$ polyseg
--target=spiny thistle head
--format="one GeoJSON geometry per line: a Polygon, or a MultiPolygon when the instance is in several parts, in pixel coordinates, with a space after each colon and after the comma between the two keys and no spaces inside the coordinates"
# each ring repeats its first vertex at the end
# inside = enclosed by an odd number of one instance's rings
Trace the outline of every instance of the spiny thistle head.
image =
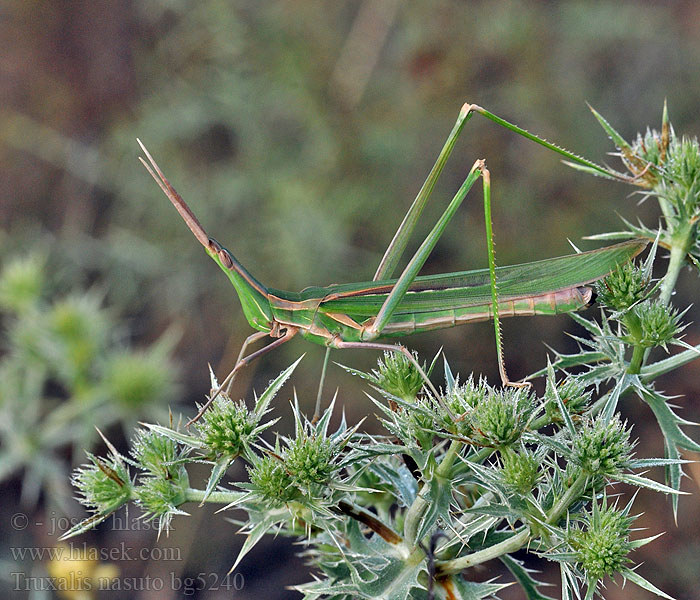
{"type": "Polygon", "coordinates": [[[664,105],[662,124],[662,129],[660,133],[647,129],[646,135],[639,135],[630,145],[595,109],[591,108],[594,115],[616,145],[623,163],[633,177],[629,179],[639,186],[649,189],[654,188],[661,178],[661,166],[664,162],[673,132],[668,117],[666,105],[664,105]]]}
{"type": "Polygon", "coordinates": [[[641,326],[641,333],[637,339],[633,339],[634,343],[648,348],[658,346],[664,347],[685,328],[680,322],[682,316],[677,310],[657,300],[642,303],[635,308],[635,314],[641,326]]]}
{"type": "Polygon", "coordinates": [[[172,468],[166,475],[142,475],[138,480],[138,484],[134,490],[135,501],[144,511],[147,520],[158,518],[158,527],[159,531],[168,529],[173,516],[177,514],[187,514],[177,508],[186,501],[186,491],[189,485],[189,481],[186,469],[182,466],[172,468]]]}
{"type": "Polygon", "coordinates": [[[606,277],[596,283],[597,298],[600,303],[615,310],[622,311],[627,309],[644,298],[646,294],[648,282],[643,270],[630,263],[618,266],[606,277]]]}
{"type": "Polygon", "coordinates": [[[670,140],[665,138],[663,133],[648,127],[644,134],[638,133],[636,139],[631,142],[631,150],[633,155],[646,162],[656,166],[660,166],[664,163],[667,153],[670,140]]]}
{"type": "Polygon", "coordinates": [[[535,406],[533,399],[528,389],[522,388],[505,388],[498,390],[492,390],[467,413],[466,420],[471,430],[471,438],[476,444],[491,447],[501,447],[510,445],[518,440],[527,426],[533,414],[535,406]]]}
{"type": "Polygon", "coordinates": [[[619,472],[626,462],[630,459],[633,445],[630,441],[630,433],[617,415],[610,419],[600,415],[594,419],[584,422],[578,430],[576,436],[571,442],[573,454],[572,461],[590,475],[595,476],[612,476],[619,472]]]}
{"type": "Polygon", "coordinates": [[[323,484],[328,482],[337,468],[334,461],[337,455],[337,449],[332,440],[324,436],[304,433],[293,440],[286,451],[284,456],[285,466],[295,483],[305,487],[311,484],[323,484]]]}
{"type": "Polygon", "coordinates": [[[569,544],[576,556],[576,560],[580,563],[590,580],[599,580],[606,576],[611,576],[625,568],[629,561],[628,555],[633,548],[633,544],[629,542],[630,526],[634,519],[627,515],[626,511],[619,511],[614,506],[608,507],[605,502],[599,509],[595,504],[591,513],[585,513],[583,527],[570,530],[568,537],[569,544]]]}
{"type": "Polygon", "coordinates": [[[445,396],[444,400],[447,407],[456,415],[460,415],[472,410],[489,395],[494,392],[488,384],[482,376],[477,382],[471,374],[469,378],[464,384],[458,384],[445,396]]]}
{"type": "Polygon", "coordinates": [[[82,294],[70,296],[55,303],[48,314],[50,329],[65,346],[68,351],[68,356],[77,367],[87,367],[86,362],[90,362],[97,351],[105,343],[109,325],[108,315],[100,306],[100,299],[95,295],[82,294]]]}
{"type": "Polygon", "coordinates": [[[124,462],[118,457],[112,456],[108,459],[102,459],[88,453],[88,457],[91,462],[78,468],[72,478],[72,484],[78,489],[79,502],[96,513],[110,513],[130,500],[132,489],[130,475],[124,462]]]}
{"type": "MultiPolygon", "coordinates": [[[[697,185],[700,179],[700,147],[696,138],[681,137],[683,138],[675,138],[669,146],[668,157],[665,167],[669,179],[676,184],[681,191],[687,191],[695,188],[697,191],[697,185]]],[[[697,205],[697,197],[692,198],[688,197],[683,200],[697,205]]]]}
{"type": "Polygon", "coordinates": [[[401,420],[404,426],[401,430],[397,432],[397,435],[405,444],[410,445],[410,440],[415,440],[422,448],[427,449],[431,447],[435,429],[435,422],[434,415],[425,414],[424,412],[404,407],[398,407],[397,412],[403,417],[401,420]]]}
{"type": "Polygon", "coordinates": [[[253,433],[256,427],[256,418],[247,408],[242,400],[234,402],[226,395],[222,393],[217,397],[212,405],[204,414],[196,426],[200,437],[202,441],[215,457],[228,456],[232,458],[239,456],[252,441],[254,437],[253,433]]]}
{"type": "Polygon", "coordinates": [[[664,177],[664,172],[659,168],[665,168],[671,145],[677,140],[669,119],[666,104],[664,103],[661,132],[648,128],[644,135],[638,134],[636,139],[629,145],[625,142],[620,144],[619,134],[615,133],[616,144],[620,151],[623,162],[635,178],[637,185],[648,188],[654,188],[664,177]]]}
{"type": "Polygon", "coordinates": [[[177,463],[185,458],[187,451],[182,449],[173,439],[151,430],[145,429],[139,429],[132,440],[130,453],[141,469],[154,475],[166,475],[177,469],[177,463]]]}
{"type": "MultiPolygon", "coordinates": [[[[417,396],[424,384],[424,380],[418,369],[404,354],[396,352],[384,352],[383,356],[378,362],[378,369],[372,371],[370,379],[375,385],[390,394],[398,397],[408,402],[412,402],[417,396]]],[[[424,372],[426,367],[424,362],[423,367],[424,372]]]]}
{"type": "Polygon", "coordinates": [[[129,352],[125,351],[118,351],[110,355],[106,361],[104,373],[104,383],[106,394],[123,408],[133,410],[140,410],[144,406],[157,404],[166,401],[172,394],[174,387],[173,382],[175,378],[174,370],[168,358],[160,350],[156,349],[152,351],[129,352]]]}
{"type": "Polygon", "coordinates": [[[279,458],[275,456],[268,455],[257,461],[252,467],[248,467],[249,475],[253,490],[271,502],[274,507],[278,507],[287,502],[292,500],[299,495],[298,489],[293,484],[293,479],[279,458]]]}
{"type": "Polygon", "coordinates": [[[520,494],[526,495],[532,492],[540,476],[539,471],[540,460],[534,455],[535,454],[524,448],[519,451],[515,451],[511,449],[506,449],[501,452],[502,467],[501,472],[505,483],[515,491],[520,494]]]}
{"type": "Polygon", "coordinates": [[[38,302],[42,292],[45,279],[44,266],[44,260],[37,255],[16,257],[3,266],[0,276],[0,307],[19,314],[24,313],[38,302]]]}
{"type": "MultiPolygon", "coordinates": [[[[585,383],[580,379],[569,375],[557,385],[556,390],[557,394],[566,408],[569,414],[574,415],[578,415],[584,412],[590,403],[592,395],[592,391],[586,389],[585,383]]],[[[545,399],[545,413],[551,422],[559,423],[563,421],[558,402],[554,396],[554,391],[552,388],[552,383],[548,378],[545,399]]]]}

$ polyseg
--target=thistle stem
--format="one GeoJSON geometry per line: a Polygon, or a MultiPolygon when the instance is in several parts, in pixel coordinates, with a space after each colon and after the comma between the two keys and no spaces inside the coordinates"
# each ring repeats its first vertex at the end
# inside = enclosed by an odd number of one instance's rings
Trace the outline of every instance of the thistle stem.
{"type": "Polygon", "coordinates": [[[581,473],[574,481],[573,483],[559,499],[550,510],[548,517],[546,522],[550,524],[556,523],[571,504],[581,496],[585,489],[588,477],[585,473],[581,473]]]}
{"type": "MultiPolygon", "coordinates": [[[[404,538],[408,544],[413,545],[420,541],[416,539],[422,518],[430,505],[430,500],[425,497],[423,493],[428,491],[428,485],[424,483],[412,504],[406,513],[404,525],[404,538]]],[[[435,470],[433,474],[433,478],[437,479],[441,485],[450,485],[449,480],[450,472],[458,453],[462,446],[462,442],[453,439],[448,449],[441,462],[435,470]]]]}
{"type": "Polygon", "coordinates": [[[670,257],[666,273],[660,287],[660,300],[665,304],[669,303],[682,267],[691,241],[692,227],[687,227],[673,235],[670,253],[670,257]]]}
{"type": "Polygon", "coordinates": [[[635,345],[632,358],[627,369],[627,374],[639,374],[645,355],[645,348],[640,345],[635,345]]]}
{"type": "Polygon", "coordinates": [[[516,551],[523,547],[530,539],[531,532],[529,527],[525,526],[522,530],[505,540],[487,548],[456,559],[445,561],[436,561],[436,571],[441,575],[449,575],[458,573],[464,569],[470,567],[483,563],[503,555],[511,553],[516,551]]]}
{"type": "Polygon", "coordinates": [[[202,502],[222,504],[228,504],[240,498],[240,492],[213,491],[205,498],[205,491],[192,488],[187,488],[185,491],[185,502],[202,502]]]}
{"type": "MultiPolygon", "coordinates": [[[[500,556],[517,551],[531,540],[532,534],[530,526],[524,526],[521,530],[505,540],[487,548],[459,558],[445,561],[436,561],[437,571],[442,575],[448,575],[457,573],[466,568],[489,561],[500,556]]],[[[547,523],[554,523],[559,520],[568,507],[582,495],[588,479],[586,475],[581,473],[552,508],[547,518],[547,523]]]]}

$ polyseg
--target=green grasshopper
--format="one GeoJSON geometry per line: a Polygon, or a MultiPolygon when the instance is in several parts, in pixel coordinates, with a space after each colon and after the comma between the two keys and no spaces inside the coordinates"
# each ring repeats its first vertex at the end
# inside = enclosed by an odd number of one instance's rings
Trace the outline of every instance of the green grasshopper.
{"type": "MultiPolygon", "coordinates": [[[[372,281],[307,288],[299,292],[289,292],[266,287],[250,274],[236,259],[231,252],[209,237],[189,207],[166,178],[143,144],[139,143],[148,160],[140,160],[170,200],[209,255],[228,276],[237,293],[247,320],[256,331],[245,340],[233,369],[188,425],[200,418],[214,399],[245,365],[298,335],[329,348],[361,348],[402,352],[419,371],[437,399],[439,394],[411,352],[401,345],[376,341],[380,338],[391,338],[478,321],[493,319],[499,370],[504,385],[524,385],[510,382],[506,373],[501,339],[500,316],[555,314],[579,310],[591,304],[593,293],[588,284],[606,276],[619,264],[631,259],[645,248],[647,242],[634,240],[591,251],[524,264],[496,268],[491,217],[490,174],[483,159],[477,160],[445,211],[397,279],[390,279],[422,211],[463,127],[473,114],[478,113],[511,130],[564,156],[576,166],[604,177],[619,179],[624,177],[550,143],[475,105],[465,104],[431,171],[391,242],[372,281]],[[417,275],[458,208],[480,176],[482,180],[489,268],[429,276],[417,275]],[[273,338],[273,342],[245,356],[248,345],[267,336],[273,338]]],[[[328,358],[327,352],[322,378],[328,358]]]]}

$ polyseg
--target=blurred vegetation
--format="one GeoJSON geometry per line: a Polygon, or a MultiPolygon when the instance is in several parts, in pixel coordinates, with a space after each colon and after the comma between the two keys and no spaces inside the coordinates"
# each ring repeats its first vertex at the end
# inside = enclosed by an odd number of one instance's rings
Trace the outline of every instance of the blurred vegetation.
{"type": "MultiPolygon", "coordinates": [[[[0,31],[5,42],[0,67],[0,250],[3,260],[42,247],[64,290],[99,289],[100,306],[123,318],[124,334],[146,348],[175,324],[184,331],[177,351],[190,405],[208,388],[206,361],[223,377],[249,330],[228,283],[206,257],[136,159],[136,135],[142,139],[212,235],[226,245],[263,283],[285,289],[370,278],[386,245],[428,171],[464,100],[478,103],[512,121],[591,158],[600,159],[609,147],[584,102],[602,111],[627,138],[643,124],[656,122],[665,96],[678,131],[698,132],[700,9],[696,2],[583,2],[447,1],[405,4],[390,0],[327,3],[320,0],[245,2],[161,0],[53,3],[8,1],[4,4],[0,31]]],[[[567,253],[567,238],[588,249],[580,234],[607,229],[614,211],[629,215],[635,201],[621,185],[592,180],[561,166],[555,157],[486,122],[471,121],[445,171],[424,221],[424,234],[477,157],[487,158],[493,177],[497,261],[504,264],[567,253]]],[[[429,357],[444,344],[456,371],[497,374],[491,327],[485,324],[411,338],[411,347],[429,357]]],[[[480,202],[470,202],[444,237],[425,271],[440,272],[487,265],[480,202]]],[[[505,323],[506,353],[529,362],[508,364],[515,378],[541,365],[546,342],[562,350],[573,348],[561,332],[575,328],[566,318],[513,320],[505,323]]],[[[264,383],[303,351],[310,351],[294,378],[302,401],[312,401],[319,371],[323,349],[309,347],[292,343],[242,375],[235,385],[242,397],[254,378],[264,383]]],[[[693,398],[699,389],[691,367],[674,380],[674,392],[693,398]]],[[[352,379],[331,368],[327,385],[332,391],[341,380],[348,398],[360,397],[352,379]]],[[[363,369],[375,362],[372,353],[350,352],[335,359],[363,369]]],[[[668,569],[671,579],[697,582],[681,563],[668,569]]],[[[696,403],[681,399],[689,419],[698,421],[696,403]]],[[[668,549],[684,546],[670,541],[677,530],[669,524],[668,549]]],[[[345,407],[362,415],[368,404],[345,407]]],[[[684,307],[684,289],[680,285],[677,303],[684,307]]],[[[656,580],[673,594],[673,583],[656,580]]]]}
{"type": "Polygon", "coordinates": [[[70,448],[73,461],[83,460],[85,450],[93,448],[98,438],[96,427],[105,428],[119,422],[127,436],[141,418],[167,418],[164,402],[172,401],[175,390],[175,369],[169,356],[176,340],[172,335],[164,335],[158,343],[147,349],[132,350],[123,338],[123,328],[113,313],[103,307],[100,295],[95,291],[58,295],[55,283],[50,279],[46,256],[36,253],[7,260],[0,271],[0,305],[6,337],[0,366],[0,481],[21,474],[23,504],[30,507],[36,504],[42,490],[46,492],[45,500],[49,507],[65,509],[71,492],[66,482],[71,468],[66,462],[65,448],[70,448]],[[53,291],[53,300],[46,297],[53,291]]]}

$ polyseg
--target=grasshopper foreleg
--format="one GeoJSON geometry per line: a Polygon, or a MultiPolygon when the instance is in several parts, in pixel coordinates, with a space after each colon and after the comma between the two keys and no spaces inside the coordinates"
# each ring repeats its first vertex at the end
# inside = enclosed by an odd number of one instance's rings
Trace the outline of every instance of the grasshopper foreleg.
{"type": "Polygon", "coordinates": [[[244,342],[237,363],[216,390],[212,390],[210,397],[207,401],[200,409],[196,416],[189,420],[186,424],[187,427],[199,420],[213,402],[225,388],[228,392],[228,388],[239,371],[253,361],[261,356],[287,342],[298,333],[298,329],[294,327],[288,327],[283,336],[276,339],[266,346],[242,358],[242,356],[247,346],[251,343],[269,334],[265,332],[257,332],[248,337],[244,342]]]}

